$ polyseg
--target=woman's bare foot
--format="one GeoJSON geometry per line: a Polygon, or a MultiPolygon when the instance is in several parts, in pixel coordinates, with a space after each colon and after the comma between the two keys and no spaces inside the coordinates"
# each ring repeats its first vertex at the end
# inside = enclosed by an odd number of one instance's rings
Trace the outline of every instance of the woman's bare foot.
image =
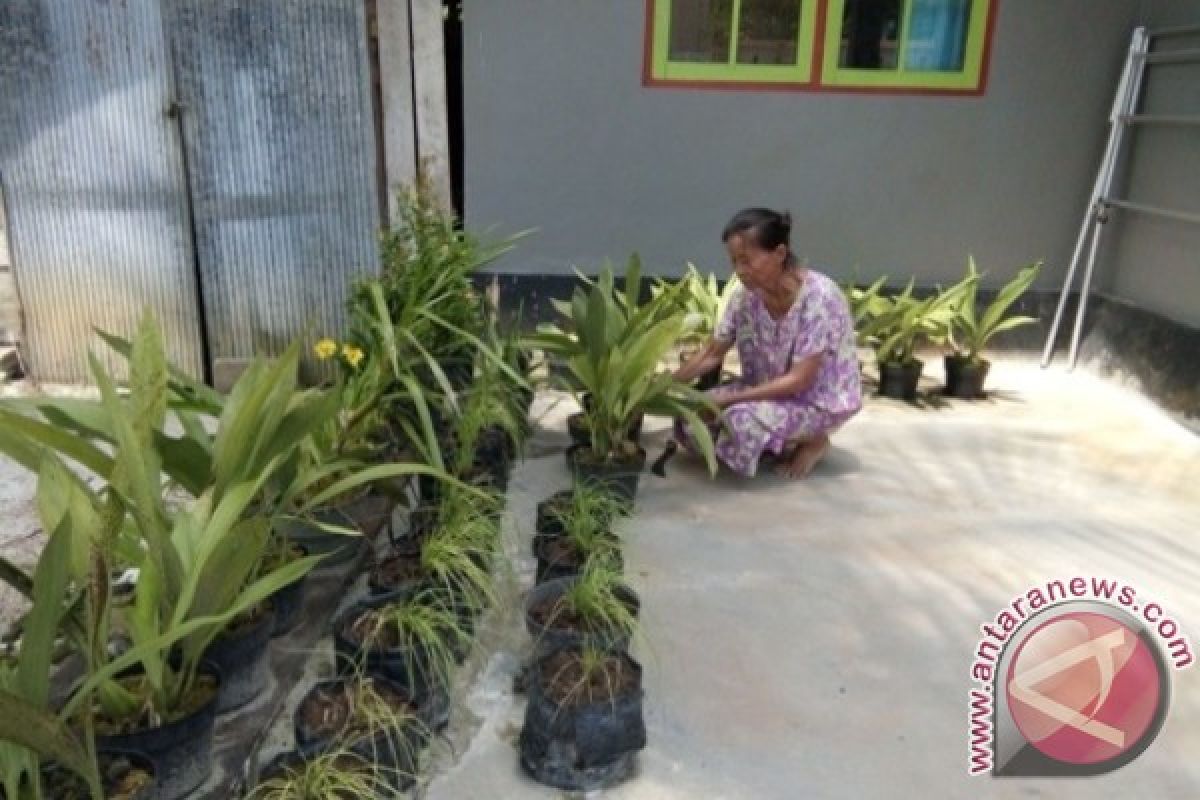
{"type": "Polygon", "coordinates": [[[817,438],[797,445],[790,458],[777,468],[778,473],[787,477],[799,479],[807,477],[814,467],[827,453],[830,447],[830,441],[828,435],[822,435],[817,438]]]}

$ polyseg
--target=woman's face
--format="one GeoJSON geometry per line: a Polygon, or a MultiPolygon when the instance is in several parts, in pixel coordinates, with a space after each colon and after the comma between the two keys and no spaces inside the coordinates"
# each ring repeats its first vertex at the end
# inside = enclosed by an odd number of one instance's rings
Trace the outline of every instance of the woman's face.
{"type": "Polygon", "coordinates": [[[787,255],[787,247],[782,244],[771,250],[762,249],[749,233],[740,233],[729,236],[726,245],[734,272],[745,286],[751,289],[758,290],[773,288],[783,268],[787,255]]]}

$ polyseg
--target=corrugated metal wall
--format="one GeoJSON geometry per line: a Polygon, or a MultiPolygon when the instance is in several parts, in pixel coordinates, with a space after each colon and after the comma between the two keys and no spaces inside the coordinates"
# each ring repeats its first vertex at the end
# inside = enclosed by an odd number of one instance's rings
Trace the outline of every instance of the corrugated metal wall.
{"type": "Polygon", "coordinates": [[[343,325],[346,288],[353,277],[377,269],[379,223],[377,164],[363,2],[340,0],[176,0],[170,27],[177,57],[192,200],[210,347],[220,384],[223,362],[236,363],[259,352],[279,352],[296,334],[335,332],[343,325]]]}
{"type": "Polygon", "coordinates": [[[199,376],[203,362],[195,276],[178,137],[164,111],[170,95],[169,64],[158,0],[128,0],[120,3],[64,2],[53,0],[3,0],[0,4],[0,175],[7,201],[10,244],[25,311],[29,359],[36,377],[55,381],[89,382],[86,354],[89,347],[99,355],[109,352],[92,331],[93,327],[129,334],[148,305],[163,323],[170,356],[180,366],[199,376]]]}

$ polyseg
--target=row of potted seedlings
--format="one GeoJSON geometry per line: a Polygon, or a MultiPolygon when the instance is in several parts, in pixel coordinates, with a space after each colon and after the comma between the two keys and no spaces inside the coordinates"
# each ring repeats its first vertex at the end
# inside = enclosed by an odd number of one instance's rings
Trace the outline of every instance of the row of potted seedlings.
{"type": "Polygon", "coordinates": [[[945,383],[943,395],[964,399],[985,398],[985,385],[990,363],[983,355],[984,349],[997,334],[1036,322],[1035,318],[1007,313],[1032,285],[1040,271],[1041,262],[1022,267],[985,308],[980,309],[977,298],[979,283],[983,276],[971,258],[964,277],[954,285],[917,298],[912,280],[899,293],[885,294],[886,275],[867,287],[847,286],[844,291],[854,319],[859,345],[874,350],[879,376],[879,392],[881,396],[916,401],[924,364],[917,356],[918,349],[930,345],[944,348],[945,383]]]}
{"type": "MultiPolygon", "coordinates": [[[[390,515],[383,534],[369,551],[359,597],[334,616],[331,625],[336,678],[316,684],[300,701],[294,713],[295,749],[268,763],[249,796],[258,800],[290,800],[294,798],[393,797],[415,784],[428,743],[449,723],[454,673],[473,647],[479,619],[496,601],[496,578],[503,566],[501,523],[509,474],[528,431],[528,410],[533,395],[525,378],[528,362],[514,338],[503,335],[482,305],[461,302],[471,295],[469,274],[496,251],[481,255],[480,247],[434,206],[416,206],[406,216],[410,242],[385,241],[385,260],[399,251],[406,269],[359,287],[356,336],[392,367],[389,390],[381,397],[395,459],[420,465],[410,480],[383,484],[407,506],[390,515]],[[424,356],[427,351],[445,354],[434,362],[424,356]]],[[[315,533],[325,547],[338,547],[337,534],[315,533]]]]}
{"type": "Polygon", "coordinates": [[[640,600],[625,581],[622,533],[629,528],[647,454],[638,441],[646,414],[658,414],[688,420],[696,430],[699,447],[715,470],[711,436],[698,415],[711,407],[702,392],[679,383],[659,369],[675,347],[702,320],[689,305],[690,281],[658,285],[647,302],[641,298],[640,266],[635,256],[629,263],[620,289],[610,268],[578,288],[569,302],[556,303],[562,319],[559,325],[543,328],[528,341],[554,361],[565,387],[575,394],[582,409],[567,420],[572,443],[565,454],[573,486],[538,503],[533,544],[537,584],[527,595],[524,621],[534,641],[534,658],[523,679],[529,697],[520,742],[520,764],[537,781],[566,790],[587,791],[613,785],[629,775],[646,740],[643,712],[642,668],[628,651],[638,629],[640,600]]]}

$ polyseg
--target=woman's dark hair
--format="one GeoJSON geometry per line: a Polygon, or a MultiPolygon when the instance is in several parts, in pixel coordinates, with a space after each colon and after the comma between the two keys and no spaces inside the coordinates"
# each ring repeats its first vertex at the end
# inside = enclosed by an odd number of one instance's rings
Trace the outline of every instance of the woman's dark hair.
{"type": "Polygon", "coordinates": [[[733,235],[748,234],[759,248],[766,250],[772,250],[781,245],[789,248],[788,263],[794,261],[790,249],[791,215],[786,211],[781,213],[765,208],[747,208],[734,215],[722,232],[722,242],[727,242],[733,235]]]}

